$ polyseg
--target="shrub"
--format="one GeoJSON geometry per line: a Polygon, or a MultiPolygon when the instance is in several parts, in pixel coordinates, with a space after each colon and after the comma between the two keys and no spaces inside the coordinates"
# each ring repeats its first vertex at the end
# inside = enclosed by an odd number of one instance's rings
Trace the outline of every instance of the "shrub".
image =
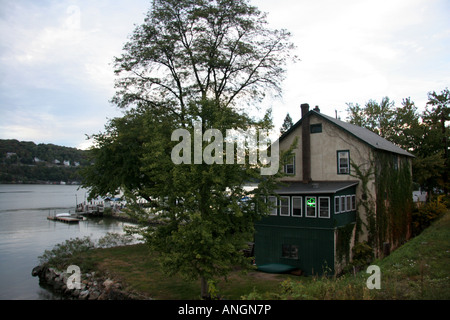
{"type": "Polygon", "coordinates": [[[443,201],[443,196],[438,196],[437,200],[428,202],[426,204],[419,207],[418,210],[414,211],[412,215],[412,221],[413,231],[414,235],[416,235],[423,231],[426,227],[430,226],[431,222],[435,220],[441,216],[446,212],[447,208],[443,201]]]}
{"type": "Polygon", "coordinates": [[[132,236],[125,234],[121,234],[108,232],[107,234],[98,240],[97,245],[98,247],[103,248],[107,248],[121,246],[132,244],[135,240],[132,236]]]}
{"type": "Polygon", "coordinates": [[[94,244],[88,236],[81,238],[69,239],[62,243],[55,245],[52,250],[45,250],[43,255],[38,257],[41,264],[45,264],[57,267],[65,266],[70,258],[74,255],[85,252],[95,247],[94,244]]]}

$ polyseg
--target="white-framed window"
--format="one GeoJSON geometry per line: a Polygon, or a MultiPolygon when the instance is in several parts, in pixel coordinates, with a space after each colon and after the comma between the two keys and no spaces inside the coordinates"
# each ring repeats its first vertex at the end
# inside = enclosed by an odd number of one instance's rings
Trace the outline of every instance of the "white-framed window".
{"type": "Polygon", "coordinates": [[[352,195],[351,197],[352,197],[351,203],[352,201],[352,205],[351,207],[352,211],[355,211],[356,209],[356,195],[352,195]]]}
{"type": "Polygon", "coordinates": [[[340,198],[339,196],[335,196],[334,201],[335,199],[335,214],[336,214],[340,213],[340,198]]]}
{"type": "Polygon", "coordinates": [[[305,197],[305,206],[306,208],[305,213],[305,217],[316,217],[317,215],[317,208],[316,197],[308,196],[309,197],[305,197]]]}
{"type": "Polygon", "coordinates": [[[286,196],[282,196],[281,198],[280,196],[280,216],[290,216],[290,197],[286,196]]]}
{"type": "Polygon", "coordinates": [[[350,151],[346,150],[344,151],[337,151],[337,173],[340,174],[350,174],[350,151]]]}
{"type": "Polygon", "coordinates": [[[292,216],[295,217],[302,217],[302,197],[298,196],[293,196],[292,199],[292,216]]]}
{"type": "Polygon", "coordinates": [[[275,196],[269,196],[268,198],[268,202],[271,207],[270,211],[270,215],[276,216],[277,214],[277,197],[275,196]]]}
{"type": "Polygon", "coordinates": [[[319,214],[319,218],[330,218],[330,198],[328,197],[319,197],[319,202],[318,200],[319,207],[319,211],[318,209],[319,214]]]}
{"type": "Polygon", "coordinates": [[[341,213],[346,212],[346,205],[345,196],[341,196],[340,199],[340,207],[341,207],[340,211],[341,213]]]}
{"type": "Polygon", "coordinates": [[[346,198],[346,209],[347,211],[351,211],[352,210],[351,201],[351,195],[347,195],[346,198]]]}
{"type": "Polygon", "coordinates": [[[291,155],[287,161],[287,162],[284,166],[284,173],[288,174],[289,175],[295,175],[295,155],[291,155]]]}

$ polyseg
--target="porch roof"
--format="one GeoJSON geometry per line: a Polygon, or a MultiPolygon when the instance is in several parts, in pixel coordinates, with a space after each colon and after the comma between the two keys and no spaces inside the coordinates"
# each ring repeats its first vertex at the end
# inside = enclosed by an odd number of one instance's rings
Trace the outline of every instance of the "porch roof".
{"type": "Polygon", "coordinates": [[[282,182],[279,187],[279,188],[274,191],[279,195],[288,194],[333,194],[350,187],[358,185],[359,181],[315,181],[308,183],[304,183],[300,181],[296,181],[294,182],[282,182]]]}

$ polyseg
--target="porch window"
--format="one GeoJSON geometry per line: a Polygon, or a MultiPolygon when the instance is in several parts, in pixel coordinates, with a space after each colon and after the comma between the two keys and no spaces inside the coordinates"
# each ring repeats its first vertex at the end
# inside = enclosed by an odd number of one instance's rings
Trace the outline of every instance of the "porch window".
{"type": "Polygon", "coordinates": [[[282,247],[282,258],[297,259],[298,259],[298,247],[297,245],[287,244],[283,244],[282,247]]]}
{"type": "Polygon", "coordinates": [[[306,212],[305,216],[308,217],[316,217],[316,197],[306,197],[306,212]]]}
{"type": "Polygon", "coordinates": [[[335,214],[341,213],[340,212],[340,197],[338,196],[336,197],[335,198],[335,214]]]}
{"type": "Polygon", "coordinates": [[[271,209],[270,214],[271,215],[277,215],[277,197],[273,196],[269,196],[268,199],[269,204],[271,209]]]}
{"type": "Polygon", "coordinates": [[[351,211],[352,210],[351,199],[351,195],[347,195],[346,198],[346,207],[347,211],[351,211]]]}
{"type": "Polygon", "coordinates": [[[338,174],[349,174],[350,172],[350,153],[347,149],[346,151],[338,151],[337,154],[337,158],[338,174]]]}
{"type": "Polygon", "coordinates": [[[330,198],[328,197],[319,197],[319,218],[330,218],[330,198]]]}
{"type": "Polygon", "coordinates": [[[293,196],[292,199],[292,216],[295,217],[301,217],[302,215],[302,197],[297,196],[293,196]]]}
{"type": "Polygon", "coordinates": [[[341,213],[346,212],[346,205],[345,196],[341,196],[340,199],[340,207],[341,207],[340,211],[341,213]]]}
{"type": "Polygon", "coordinates": [[[280,216],[289,216],[290,214],[290,208],[289,197],[284,196],[280,198],[280,216]]]}
{"type": "Polygon", "coordinates": [[[356,195],[352,195],[351,198],[352,196],[352,211],[355,211],[356,209],[356,195]]]}

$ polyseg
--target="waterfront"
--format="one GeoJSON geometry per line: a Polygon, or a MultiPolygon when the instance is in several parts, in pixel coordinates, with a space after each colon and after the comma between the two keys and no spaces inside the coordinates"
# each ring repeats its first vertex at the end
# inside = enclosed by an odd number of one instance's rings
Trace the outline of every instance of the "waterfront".
{"type": "Polygon", "coordinates": [[[38,257],[43,254],[45,250],[50,250],[57,244],[69,239],[88,236],[95,240],[99,239],[108,232],[123,233],[123,228],[127,223],[113,219],[99,218],[94,218],[74,224],[68,224],[60,222],[47,220],[46,216],[69,211],[74,212],[77,203],[84,201],[86,197],[86,190],[80,189],[76,186],[70,185],[0,185],[0,300],[30,300],[57,299],[51,293],[39,286],[39,279],[31,276],[31,271],[39,262],[38,257]]]}

